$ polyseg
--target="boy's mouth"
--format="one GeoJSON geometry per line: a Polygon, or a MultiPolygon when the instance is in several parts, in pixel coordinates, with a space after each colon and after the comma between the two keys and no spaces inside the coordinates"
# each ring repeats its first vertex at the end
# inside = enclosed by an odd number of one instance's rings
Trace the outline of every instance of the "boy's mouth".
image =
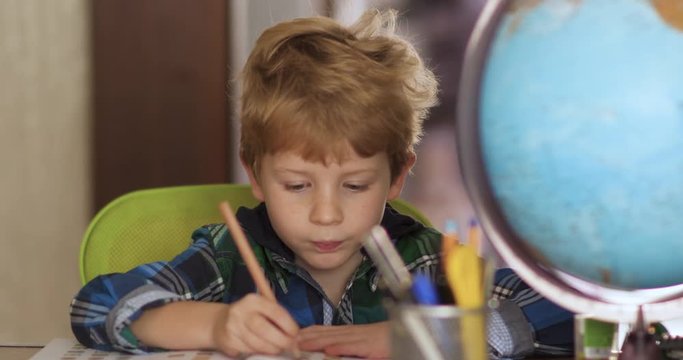
{"type": "Polygon", "coordinates": [[[343,241],[314,241],[313,244],[317,251],[322,253],[333,252],[337,250],[341,245],[343,241]]]}

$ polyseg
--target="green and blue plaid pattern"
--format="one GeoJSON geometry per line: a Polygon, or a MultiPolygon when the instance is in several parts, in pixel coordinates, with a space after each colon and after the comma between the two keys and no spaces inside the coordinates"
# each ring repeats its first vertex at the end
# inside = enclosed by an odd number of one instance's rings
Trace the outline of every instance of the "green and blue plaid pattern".
{"type": "MultiPolygon", "coordinates": [[[[145,310],[176,301],[207,301],[231,303],[256,290],[255,285],[224,224],[204,226],[193,233],[191,246],[169,262],[158,262],[141,265],[125,273],[102,275],[92,280],[81,289],[71,303],[71,319],[72,329],[77,339],[86,346],[102,350],[115,350],[138,354],[156,350],[140,343],[128,328],[145,310]]],[[[365,256],[347,285],[340,303],[332,304],[319,285],[306,271],[294,263],[294,255],[276,235],[268,219],[265,204],[252,209],[239,208],[237,217],[245,231],[256,256],[280,304],[287,309],[301,328],[312,325],[365,324],[387,320],[388,315],[383,305],[384,293],[378,286],[379,273],[369,257],[365,256]]],[[[523,314],[528,317],[528,333],[520,336],[511,335],[504,320],[489,324],[489,342],[493,349],[515,348],[514,342],[520,339],[536,339],[535,346],[549,353],[565,354],[572,349],[573,325],[572,314],[556,306],[533,291],[509,270],[502,270],[496,278],[496,294],[514,304],[517,299],[521,305],[514,315],[523,314]]],[[[387,204],[382,223],[410,271],[429,275],[437,283],[443,282],[440,260],[441,234],[397,212],[387,204]]],[[[506,314],[501,315],[492,319],[512,319],[506,314]]]]}

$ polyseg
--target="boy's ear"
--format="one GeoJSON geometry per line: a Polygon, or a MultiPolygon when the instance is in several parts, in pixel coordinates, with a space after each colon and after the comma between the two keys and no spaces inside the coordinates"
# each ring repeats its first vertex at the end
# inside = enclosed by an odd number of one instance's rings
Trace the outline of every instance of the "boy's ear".
{"type": "Polygon", "coordinates": [[[390,187],[388,192],[387,201],[393,200],[399,197],[403,187],[406,179],[409,173],[416,161],[416,156],[413,152],[407,160],[405,164],[398,175],[393,181],[390,187]]]}
{"type": "Polygon", "coordinates": [[[264,197],[262,189],[255,175],[253,168],[249,165],[248,165],[242,160],[241,160],[243,167],[246,172],[252,189],[252,193],[254,197],[258,200],[262,202],[264,201],[264,197]]]}

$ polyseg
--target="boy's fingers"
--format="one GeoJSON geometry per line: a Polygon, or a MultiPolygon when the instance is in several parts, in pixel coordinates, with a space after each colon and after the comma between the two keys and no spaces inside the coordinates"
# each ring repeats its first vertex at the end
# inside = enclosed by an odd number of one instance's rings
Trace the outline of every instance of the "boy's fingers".
{"type": "Polygon", "coordinates": [[[318,337],[311,339],[303,340],[299,340],[298,345],[303,350],[309,350],[313,351],[320,350],[332,345],[338,344],[342,342],[346,342],[346,340],[341,339],[337,337],[329,336],[321,336],[323,337],[318,337]]]}
{"type": "Polygon", "coordinates": [[[249,346],[246,344],[235,334],[226,333],[226,335],[222,340],[221,338],[218,346],[220,350],[229,356],[234,357],[238,356],[241,353],[249,351],[249,346]]]}
{"type": "Polygon", "coordinates": [[[361,356],[367,358],[371,358],[370,356],[366,356],[362,350],[364,350],[353,344],[341,344],[339,345],[333,345],[325,348],[324,351],[326,354],[334,356],[361,356]]]}
{"type": "MultiPolygon", "coordinates": [[[[220,346],[227,355],[234,357],[244,354],[255,353],[276,354],[281,352],[285,348],[276,346],[271,342],[267,341],[267,337],[255,330],[253,326],[243,322],[241,326],[227,333],[224,339],[224,343],[220,346]]],[[[259,318],[264,322],[270,324],[268,325],[271,329],[275,327],[265,319],[255,314],[259,318]]],[[[274,330],[283,336],[281,332],[274,330]]]]}
{"type": "Polygon", "coordinates": [[[249,353],[277,354],[279,353],[284,349],[275,345],[259,334],[251,333],[250,332],[250,336],[248,336],[243,339],[249,348],[249,353]]]}
{"type": "Polygon", "coordinates": [[[322,326],[313,325],[315,326],[311,326],[301,329],[298,334],[298,339],[303,340],[313,338],[320,335],[320,330],[317,329],[322,326]]]}
{"type": "Polygon", "coordinates": [[[373,346],[363,341],[356,341],[358,342],[353,342],[331,345],[324,348],[324,352],[329,355],[338,356],[352,356],[370,359],[380,359],[389,358],[390,354],[388,353],[383,353],[373,346]]]}
{"type": "Polygon", "coordinates": [[[342,344],[331,345],[324,348],[326,354],[338,356],[343,355],[352,356],[357,354],[354,351],[360,350],[358,344],[350,343],[346,343],[342,344]]]}
{"type": "Polygon", "coordinates": [[[346,339],[335,339],[331,337],[326,337],[307,341],[299,342],[300,349],[308,351],[323,351],[328,354],[333,355],[358,355],[364,351],[363,345],[363,341],[358,341],[346,339]]]}
{"type": "Polygon", "coordinates": [[[262,314],[276,326],[284,332],[287,336],[292,337],[296,336],[299,332],[299,328],[297,324],[293,319],[287,310],[278,304],[268,301],[268,303],[260,309],[261,314],[262,314]]]}
{"type": "Polygon", "coordinates": [[[387,358],[389,355],[389,344],[388,323],[378,323],[369,325],[335,326],[311,327],[303,329],[299,336],[299,346],[302,350],[313,351],[323,351],[328,354],[337,356],[342,355],[347,355],[371,358],[387,358]]]}
{"type": "MultiPolygon", "coordinates": [[[[231,306],[232,310],[228,317],[228,322],[232,324],[229,331],[235,339],[239,338],[241,343],[231,346],[245,353],[257,353],[277,354],[292,347],[295,341],[299,328],[290,315],[282,306],[256,294],[249,294],[231,306]]],[[[225,343],[232,343],[228,338],[225,343]]]]}
{"type": "Polygon", "coordinates": [[[307,327],[300,330],[300,334],[303,336],[307,336],[309,337],[314,336],[318,336],[322,334],[338,333],[343,330],[346,326],[343,325],[331,326],[313,325],[308,327],[307,327]]]}
{"type": "Polygon", "coordinates": [[[272,323],[269,319],[261,316],[256,316],[247,323],[248,331],[265,342],[267,342],[276,352],[280,352],[282,350],[290,348],[293,344],[294,338],[281,330],[277,325],[272,323]]]}
{"type": "Polygon", "coordinates": [[[353,336],[362,336],[358,329],[363,326],[361,325],[350,326],[342,325],[340,326],[312,326],[302,329],[299,333],[298,339],[302,340],[306,340],[318,338],[335,338],[353,336]]]}

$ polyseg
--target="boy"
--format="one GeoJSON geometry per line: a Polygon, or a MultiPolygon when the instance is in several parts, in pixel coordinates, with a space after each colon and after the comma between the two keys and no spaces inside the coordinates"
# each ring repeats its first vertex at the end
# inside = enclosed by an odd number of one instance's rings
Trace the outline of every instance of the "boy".
{"type": "Polygon", "coordinates": [[[276,305],[256,294],[254,285],[224,225],[209,225],[194,232],[192,246],[170,262],[143,265],[126,273],[101,276],[87,284],[71,303],[72,328],[79,342],[94,348],[141,353],[154,349],[215,349],[231,355],[253,352],[275,354],[293,348],[367,357],[389,356],[389,334],[387,318],[377,286],[378,271],[361,250],[361,243],[373,224],[383,224],[410,270],[433,275],[439,273],[440,233],[394,211],[386,202],[397,197],[415,160],[414,147],[421,134],[421,124],[429,108],[436,103],[437,84],[431,72],[425,68],[413,47],[392,33],[396,14],[369,11],[348,29],[327,18],[298,19],[273,26],[260,36],[244,68],[242,82],[240,155],[256,198],[263,202],[254,209],[240,208],[236,214],[279,301],[276,305]]]}

